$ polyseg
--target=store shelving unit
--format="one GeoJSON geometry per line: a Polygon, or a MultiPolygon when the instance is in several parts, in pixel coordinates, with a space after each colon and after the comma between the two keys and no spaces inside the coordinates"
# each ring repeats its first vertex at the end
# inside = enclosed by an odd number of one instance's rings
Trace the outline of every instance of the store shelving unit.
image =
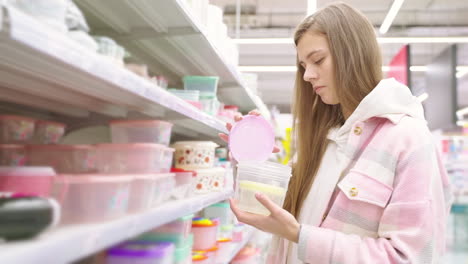
{"type": "Polygon", "coordinates": [[[151,69],[155,69],[167,76],[174,83],[179,83],[184,75],[203,75],[220,77],[219,92],[218,96],[223,103],[238,105],[243,113],[257,108],[268,111],[261,100],[257,99],[255,95],[246,87],[237,68],[229,63],[210,38],[202,24],[194,18],[184,0],[160,0],[156,1],[146,0],[135,1],[121,0],[102,1],[86,0],[76,0],[78,5],[84,12],[90,25],[94,29],[93,33],[106,35],[115,39],[129,50],[133,55],[144,59],[151,69]]]}
{"type": "Polygon", "coordinates": [[[220,264],[228,264],[237,254],[241,249],[245,247],[248,242],[249,242],[253,235],[254,230],[253,227],[247,226],[245,231],[244,232],[244,237],[242,241],[241,242],[237,242],[233,248],[230,258],[229,257],[230,261],[225,263],[217,263],[220,264]]]}
{"type": "Polygon", "coordinates": [[[10,242],[0,246],[0,263],[16,263],[27,264],[46,263],[51,264],[68,263],[75,261],[128,239],[136,236],[155,227],[177,219],[178,218],[198,211],[210,205],[226,199],[232,195],[232,190],[227,190],[222,192],[193,197],[189,199],[169,202],[159,207],[153,209],[147,212],[128,216],[124,218],[103,223],[69,226],[52,230],[35,239],[22,242],[10,242]]]}

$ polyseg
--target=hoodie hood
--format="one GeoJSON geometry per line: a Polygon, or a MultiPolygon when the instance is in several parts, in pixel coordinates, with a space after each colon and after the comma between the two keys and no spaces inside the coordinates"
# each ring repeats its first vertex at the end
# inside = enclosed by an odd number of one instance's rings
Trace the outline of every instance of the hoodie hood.
{"type": "Polygon", "coordinates": [[[393,78],[381,80],[377,86],[363,99],[352,114],[341,128],[330,131],[329,139],[337,141],[338,138],[348,135],[353,125],[357,122],[361,122],[374,117],[388,118],[391,122],[396,123],[404,116],[411,116],[411,117],[424,120],[424,111],[421,102],[416,97],[412,95],[408,87],[400,83],[393,78]]]}

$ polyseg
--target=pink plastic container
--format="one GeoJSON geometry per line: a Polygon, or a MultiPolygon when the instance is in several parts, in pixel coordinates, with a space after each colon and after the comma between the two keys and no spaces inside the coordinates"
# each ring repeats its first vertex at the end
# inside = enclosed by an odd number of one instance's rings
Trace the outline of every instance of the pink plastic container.
{"type": "Polygon", "coordinates": [[[0,192],[9,192],[25,194],[30,195],[34,195],[46,197],[50,196],[54,177],[55,177],[55,173],[53,169],[49,167],[0,167],[0,192]]]}
{"type": "Polygon", "coordinates": [[[125,215],[128,209],[128,204],[130,193],[131,184],[133,180],[133,176],[114,175],[104,175],[91,174],[87,175],[81,175],[78,177],[75,175],[60,175],[56,177],[54,195],[61,205],[62,209],[62,224],[69,224],[105,221],[121,217],[125,215]]]}
{"type": "Polygon", "coordinates": [[[65,132],[66,125],[61,123],[55,122],[50,121],[38,120],[35,125],[35,129],[34,142],[38,144],[57,144],[60,140],[64,134],[65,132]]]}
{"type": "Polygon", "coordinates": [[[35,120],[30,118],[18,116],[10,115],[0,115],[0,143],[7,144],[29,143],[32,138],[34,134],[35,120]]]}
{"type": "Polygon", "coordinates": [[[165,146],[158,144],[101,144],[96,145],[97,159],[97,168],[99,172],[104,173],[160,173],[166,170],[167,164],[164,164],[164,152],[166,148],[165,146]]]}
{"type": "Polygon", "coordinates": [[[192,214],[193,215],[188,215],[184,217],[182,217],[174,221],[159,227],[154,230],[154,232],[163,233],[181,234],[182,237],[186,238],[191,234],[192,226],[192,219],[194,215],[192,214]]]}
{"type": "Polygon", "coordinates": [[[66,174],[85,173],[92,173],[96,171],[95,165],[96,161],[95,158],[94,147],[90,145],[28,145],[29,163],[30,165],[39,166],[48,166],[53,167],[58,174],[68,173],[66,174]]]}
{"type": "Polygon", "coordinates": [[[175,152],[175,167],[178,168],[188,170],[203,169],[212,168],[214,164],[215,154],[215,150],[218,145],[213,142],[209,141],[181,141],[174,144],[175,152]]]}
{"type": "Polygon", "coordinates": [[[155,192],[153,198],[153,206],[158,206],[169,199],[172,193],[172,191],[175,186],[175,174],[171,173],[164,173],[160,174],[156,174],[156,185],[155,192]]]}
{"type": "Polygon", "coordinates": [[[167,146],[169,145],[171,134],[173,124],[164,121],[156,120],[116,120],[110,122],[111,134],[113,144],[114,143],[152,143],[161,144],[167,146]]]}
{"type": "Polygon", "coordinates": [[[165,173],[170,172],[172,165],[173,158],[175,150],[176,149],[166,147],[164,150],[164,154],[163,161],[162,165],[161,172],[165,173]]]}
{"type": "Polygon", "coordinates": [[[1,145],[0,143],[0,165],[3,166],[25,166],[27,161],[27,153],[26,148],[22,145],[16,145],[12,144],[6,145],[1,145]]]}
{"type": "Polygon", "coordinates": [[[133,213],[143,211],[151,208],[157,182],[156,174],[135,174],[134,179],[132,183],[129,201],[129,212],[133,213]]]}
{"type": "Polygon", "coordinates": [[[215,222],[210,225],[206,225],[194,224],[196,223],[192,224],[192,232],[194,236],[194,241],[193,250],[207,250],[212,248],[216,246],[217,240],[217,230],[218,226],[215,222]]]}
{"type": "Polygon", "coordinates": [[[183,199],[187,197],[189,197],[193,194],[193,190],[192,186],[194,182],[194,173],[196,172],[190,171],[185,171],[181,169],[173,169],[172,172],[175,173],[176,186],[173,190],[172,195],[175,199],[183,199]]]}

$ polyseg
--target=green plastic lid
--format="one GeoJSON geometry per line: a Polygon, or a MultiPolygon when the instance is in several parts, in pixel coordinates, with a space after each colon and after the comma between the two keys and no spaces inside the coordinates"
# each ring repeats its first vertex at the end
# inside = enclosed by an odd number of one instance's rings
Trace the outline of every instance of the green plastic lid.
{"type": "Polygon", "coordinates": [[[225,202],[221,202],[223,203],[218,203],[210,205],[209,207],[217,207],[228,208],[230,207],[229,203],[225,202]]]}

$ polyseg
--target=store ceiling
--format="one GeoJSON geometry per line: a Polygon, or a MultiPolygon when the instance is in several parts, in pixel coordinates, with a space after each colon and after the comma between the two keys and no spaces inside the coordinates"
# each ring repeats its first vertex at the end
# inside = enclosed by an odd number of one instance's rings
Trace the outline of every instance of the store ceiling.
{"type": "MultiPolygon", "coordinates": [[[[468,36],[468,1],[460,0],[405,0],[388,33],[381,37],[451,36],[468,36]]],[[[242,12],[240,38],[290,38],[293,34],[295,27],[305,17],[307,6],[307,0],[241,0],[242,12]]],[[[292,44],[241,44],[240,49],[240,66],[290,66],[295,64],[295,50],[292,44]]],[[[295,76],[292,72],[259,73],[259,90],[265,103],[270,106],[277,105],[282,112],[289,112],[295,76]]],[[[393,2],[392,0],[345,0],[345,2],[362,11],[374,25],[377,33],[380,26],[393,2]]],[[[411,44],[411,57],[412,65],[425,66],[444,49],[451,44],[411,44]]],[[[225,10],[225,21],[228,25],[230,37],[235,38],[235,14],[236,0],[215,0],[210,2],[221,7],[225,10]]],[[[459,79],[459,106],[468,106],[468,74],[459,79]]],[[[404,44],[381,44],[384,65],[388,65],[389,61],[404,44]]],[[[425,86],[425,72],[412,72],[412,85],[417,91],[425,86]]],[[[468,65],[468,44],[459,44],[458,53],[458,65],[468,65]]],[[[318,0],[316,5],[320,8],[335,1],[327,0],[318,0]]]]}

